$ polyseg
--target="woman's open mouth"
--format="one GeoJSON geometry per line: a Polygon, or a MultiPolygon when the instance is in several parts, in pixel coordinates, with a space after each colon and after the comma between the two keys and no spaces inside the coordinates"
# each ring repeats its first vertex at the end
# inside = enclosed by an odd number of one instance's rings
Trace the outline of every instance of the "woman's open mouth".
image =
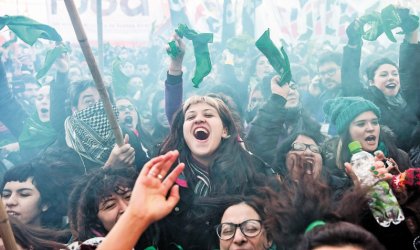
{"type": "Polygon", "coordinates": [[[394,90],[397,86],[397,84],[395,83],[389,83],[385,85],[385,88],[392,90],[394,90]]]}
{"type": "Polygon", "coordinates": [[[372,135],[371,135],[367,137],[366,136],[365,141],[370,145],[374,145],[376,142],[376,136],[372,135]]]}
{"type": "Polygon", "coordinates": [[[203,141],[209,138],[209,134],[210,134],[208,130],[204,128],[200,127],[195,129],[193,135],[194,133],[194,137],[198,140],[203,141]]]}
{"type": "Polygon", "coordinates": [[[49,109],[45,108],[42,108],[40,109],[41,113],[45,114],[49,112],[49,109]]]}
{"type": "Polygon", "coordinates": [[[133,120],[134,119],[130,116],[126,116],[124,119],[124,123],[127,125],[131,125],[133,120]]]}

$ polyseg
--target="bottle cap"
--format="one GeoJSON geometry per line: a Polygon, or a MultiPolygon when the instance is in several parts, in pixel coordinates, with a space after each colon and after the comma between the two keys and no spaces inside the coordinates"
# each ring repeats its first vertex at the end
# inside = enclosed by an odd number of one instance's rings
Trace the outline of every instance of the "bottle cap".
{"type": "Polygon", "coordinates": [[[352,154],[353,154],[360,151],[362,148],[362,146],[360,142],[358,141],[354,141],[350,143],[349,142],[348,147],[349,149],[352,154]]]}

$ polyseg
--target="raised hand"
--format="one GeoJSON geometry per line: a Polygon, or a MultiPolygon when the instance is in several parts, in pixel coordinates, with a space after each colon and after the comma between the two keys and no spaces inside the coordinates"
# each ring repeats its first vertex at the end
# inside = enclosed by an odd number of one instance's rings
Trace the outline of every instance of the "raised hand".
{"type": "Polygon", "coordinates": [[[134,217],[144,219],[150,223],[161,219],[171,212],[179,200],[179,188],[177,185],[173,185],[179,175],[184,169],[184,163],[179,163],[175,169],[168,174],[169,170],[178,157],[179,153],[175,150],[154,158],[144,165],[134,187],[129,205],[130,211],[134,217]]]}
{"type": "MultiPolygon", "coordinates": [[[[168,71],[170,75],[180,75],[182,72],[182,65],[183,59],[185,52],[185,44],[180,36],[179,37],[176,33],[172,36],[172,40],[174,44],[178,50],[176,57],[170,56],[170,62],[168,71]]],[[[166,49],[168,51],[172,48],[168,45],[166,49]]]]}
{"type": "Polygon", "coordinates": [[[279,95],[286,99],[290,91],[289,83],[286,83],[282,86],[279,85],[281,79],[279,75],[275,75],[271,80],[271,93],[279,95]]]}
{"type": "Polygon", "coordinates": [[[169,170],[178,157],[178,151],[171,151],[163,155],[154,158],[144,165],[137,179],[132,192],[130,201],[128,206],[124,213],[96,250],[112,250],[116,249],[123,250],[132,250],[139,238],[149,226],[152,223],[163,218],[170,213],[180,199],[178,186],[174,184],[177,178],[184,168],[184,163],[178,164],[173,171],[168,174],[169,170]]]}
{"type": "Polygon", "coordinates": [[[121,146],[115,145],[111,152],[110,156],[109,156],[107,161],[104,165],[105,168],[110,167],[128,167],[132,166],[135,160],[135,151],[133,147],[129,144],[129,138],[127,134],[126,134],[124,138],[124,144],[121,146]]]}
{"type": "Polygon", "coordinates": [[[363,24],[357,19],[350,23],[346,30],[346,32],[348,39],[348,44],[351,45],[362,45],[363,24]]]}

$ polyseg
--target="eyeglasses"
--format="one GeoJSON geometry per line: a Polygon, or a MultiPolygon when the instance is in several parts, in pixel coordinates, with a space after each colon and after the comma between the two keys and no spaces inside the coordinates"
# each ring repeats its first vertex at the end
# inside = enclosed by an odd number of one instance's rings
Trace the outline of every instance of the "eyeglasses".
{"type": "Polygon", "coordinates": [[[314,144],[308,144],[296,142],[295,141],[292,145],[292,150],[299,151],[305,151],[307,148],[314,153],[320,153],[321,151],[320,147],[314,144]]]}
{"type": "Polygon", "coordinates": [[[335,68],[330,69],[322,72],[317,73],[320,74],[318,75],[322,77],[326,76],[330,77],[334,75],[337,71],[339,69],[335,68]]]}
{"type": "Polygon", "coordinates": [[[255,236],[259,235],[262,229],[262,225],[261,220],[257,220],[251,219],[243,222],[239,224],[229,223],[222,223],[218,225],[217,224],[216,230],[218,237],[222,240],[229,240],[234,237],[237,228],[239,227],[242,234],[249,238],[255,237],[255,236]]]}
{"type": "Polygon", "coordinates": [[[121,112],[128,111],[132,111],[134,110],[134,106],[132,105],[126,105],[128,106],[122,105],[118,105],[120,106],[117,106],[118,111],[121,112]]]}

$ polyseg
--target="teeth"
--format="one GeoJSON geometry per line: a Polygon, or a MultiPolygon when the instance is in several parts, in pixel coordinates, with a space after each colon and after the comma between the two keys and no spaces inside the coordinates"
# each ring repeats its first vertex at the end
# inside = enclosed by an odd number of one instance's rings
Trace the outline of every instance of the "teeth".
{"type": "Polygon", "coordinates": [[[311,162],[308,162],[304,163],[304,169],[306,174],[311,175],[313,174],[313,163],[311,162]]]}
{"type": "Polygon", "coordinates": [[[200,131],[203,132],[207,132],[205,129],[201,128],[197,128],[195,131],[195,133],[200,132],[200,131]]]}
{"type": "Polygon", "coordinates": [[[376,139],[376,137],[374,136],[369,136],[364,139],[367,141],[375,141],[376,139]]]}
{"type": "Polygon", "coordinates": [[[15,212],[10,211],[6,213],[13,216],[17,216],[17,213],[15,212]]]}

